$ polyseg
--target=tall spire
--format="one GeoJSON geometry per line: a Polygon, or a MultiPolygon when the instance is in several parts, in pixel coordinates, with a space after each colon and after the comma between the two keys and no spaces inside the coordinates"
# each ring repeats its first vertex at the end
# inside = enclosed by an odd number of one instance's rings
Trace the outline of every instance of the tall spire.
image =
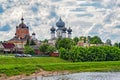
{"type": "Polygon", "coordinates": [[[23,24],[24,19],[23,16],[23,12],[22,15],[21,21],[23,24]]]}

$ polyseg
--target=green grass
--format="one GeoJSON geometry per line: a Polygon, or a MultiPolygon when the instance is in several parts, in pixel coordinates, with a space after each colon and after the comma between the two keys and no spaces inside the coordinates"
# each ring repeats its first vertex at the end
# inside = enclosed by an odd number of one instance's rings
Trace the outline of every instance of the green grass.
{"type": "Polygon", "coordinates": [[[66,61],[59,58],[51,57],[41,57],[23,58],[7,57],[0,57],[0,74],[6,74],[7,76],[11,76],[15,75],[24,74],[28,75],[34,73],[36,71],[41,69],[41,68],[47,71],[62,71],[67,70],[71,72],[102,72],[100,71],[104,72],[109,71],[111,72],[116,71],[120,71],[120,61],[116,61],[100,62],[74,62],[76,63],[66,61]]]}

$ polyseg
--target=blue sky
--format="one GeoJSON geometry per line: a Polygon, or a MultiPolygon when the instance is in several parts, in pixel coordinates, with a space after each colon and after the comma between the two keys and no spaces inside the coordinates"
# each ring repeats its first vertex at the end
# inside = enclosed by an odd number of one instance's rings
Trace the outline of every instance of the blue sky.
{"type": "Polygon", "coordinates": [[[50,37],[50,29],[53,24],[56,28],[55,22],[59,19],[60,15],[66,24],[67,29],[69,27],[70,27],[74,30],[73,31],[72,37],[84,36],[88,36],[88,35],[92,36],[96,36],[96,35],[101,37],[103,41],[106,41],[106,39],[110,39],[114,42],[120,41],[120,0],[0,0],[0,36],[1,36],[0,40],[2,40],[2,41],[11,39],[14,35],[15,34],[16,26],[18,26],[21,22],[20,20],[23,14],[25,20],[24,21],[29,28],[30,26],[30,35],[33,31],[34,32],[36,33],[36,37],[40,40],[42,40],[46,38],[49,39],[50,37]]]}

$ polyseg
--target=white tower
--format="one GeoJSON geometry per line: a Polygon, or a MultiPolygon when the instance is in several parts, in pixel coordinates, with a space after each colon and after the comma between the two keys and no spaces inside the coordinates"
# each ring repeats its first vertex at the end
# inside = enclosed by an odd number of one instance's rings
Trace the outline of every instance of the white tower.
{"type": "Polygon", "coordinates": [[[69,26],[69,29],[67,30],[68,34],[68,38],[72,38],[71,37],[72,32],[71,34],[72,30],[69,26]]]}
{"type": "Polygon", "coordinates": [[[55,28],[52,26],[51,30],[50,28],[51,32],[51,39],[54,39],[55,37],[55,28]]]}

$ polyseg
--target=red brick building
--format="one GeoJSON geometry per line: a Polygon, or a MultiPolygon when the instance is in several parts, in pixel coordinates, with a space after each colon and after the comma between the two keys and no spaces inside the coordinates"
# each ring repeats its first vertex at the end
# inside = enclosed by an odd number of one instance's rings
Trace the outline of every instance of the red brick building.
{"type": "MultiPolygon", "coordinates": [[[[39,42],[35,36],[37,34],[34,33],[33,32],[31,37],[29,33],[29,27],[24,23],[24,19],[22,16],[21,20],[21,22],[17,27],[16,25],[16,30],[15,35],[12,39],[8,40],[7,43],[11,43],[15,45],[17,53],[18,52],[23,52],[24,46],[26,44],[27,40],[31,41],[32,40],[37,44],[35,45],[40,45],[38,44],[39,42]]],[[[38,51],[37,52],[38,54],[38,51]]]]}
{"type": "Polygon", "coordinates": [[[25,25],[27,24],[24,23],[24,18],[22,16],[21,21],[21,22],[17,27],[16,25],[16,29],[15,36],[13,38],[8,41],[8,43],[14,43],[15,45],[15,47],[16,45],[19,50],[19,48],[23,48],[26,43],[27,39],[30,39],[31,38],[29,32],[29,27],[25,25]]]}
{"type": "Polygon", "coordinates": [[[21,18],[21,24],[18,24],[20,25],[16,27],[16,31],[15,36],[20,39],[23,39],[27,37],[28,36],[29,37],[30,36],[29,33],[29,28],[25,25],[23,21],[24,19],[25,18],[21,18]]]}

